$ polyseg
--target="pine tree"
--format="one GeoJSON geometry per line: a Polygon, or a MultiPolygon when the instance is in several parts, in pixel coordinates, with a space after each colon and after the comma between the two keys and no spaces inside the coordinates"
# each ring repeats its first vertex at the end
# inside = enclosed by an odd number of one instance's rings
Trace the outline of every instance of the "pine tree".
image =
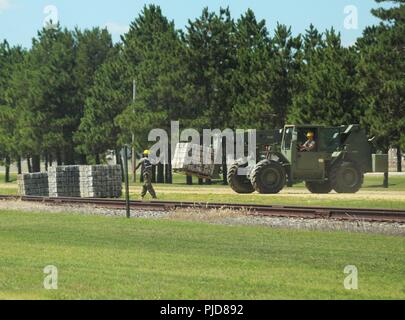
{"type": "Polygon", "coordinates": [[[229,9],[220,9],[219,14],[211,12],[206,7],[199,18],[194,21],[190,20],[184,38],[187,48],[185,63],[187,64],[188,72],[188,80],[191,87],[188,96],[192,110],[195,116],[194,127],[199,128],[224,128],[230,124],[230,120],[229,115],[233,106],[233,95],[231,83],[233,71],[236,66],[236,45],[234,40],[235,28],[235,23],[231,17],[229,9]]]}
{"type": "Polygon", "coordinates": [[[336,126],[347,124],[359,123],[362,113],[362,109],[358,107],[359,103],[359,95],[356,88],[356,73],[357,57],[354,48],[344,48],[341,43],[340,35],[335,32],[333,28],[326,31],[324,38],[314,29],[310,28],[304,38],[304,58],[302,67],[297,79],[298,87],[293,99],[293,105],[289,117],[289,121],[293,123],[314,124],[320,124],[336,126]]]}
{"type": "Polygon", "coordinates": [[[15,77],[14,86],[14,98],[18,105],[17,133],[23,150],[32,155],[33,163],[33,172],[40,171],[40,156],[44,154],[55,153],[58,159],[58,163],[62,163],[62,156],[66,164],[74,163],[73,143],[72,138],[80,120],[81,115],[76,96],[77,89],[74,77],[75,57],[75,43],[71,32],[67,30],[62,30],[59,26],[55,28],[45,28],[40,31],[37,38],[33,39],[33,46],[25,61],[25,65],[15,77]]]}
{"type": "Polygon", "coordinates": [[[2,158],[4,158],[5,172],[5,182],[10,182],[10,164],[13,159],[19,159],[19,151],[15,133],[16,129],[16,115],[17,117],[16,109],[9,96],[12,77],[15,72],[23,60],[25,52],[19,47],[10,47],[6,40],[2,43],[0,43],[0,162],[2,158]]]}
{"type": "MultiPolygon", "coordinates": [[[[187,87],[187,71],[184,64],[185,56],[185,47],[181,40],[179,31],[175,29],[174,22],[167,19],[157,5],[144,6],[143,12],[132,22],[129,32],[123,37],[123,60],[128,69],[128,79],[135,79],[137,88],[136,102],[128,104],[122,115],[117,118],[117,122],[122,130],[121,141],[129,144],[132,134],[135,139],[134,147],[149,148],[147,141],[148,134],[152,129],[159,128],[169,131],[171,121],[184,120],[188,122],[193,118],[190,111],[190,107],[186,102],[190,90],[187,87]]],[[[159,164],[157,182],[164,182],[163,165],[159,164]]],[[[166,169],[166,181],[171,182],[170,163],[166,169]]]]}
{"type": "Polygon", "coordinates": [[[129,84],[125,76],[127,70],[119,55],[121,50],[118,45],[109,55],[108,59],[96,71],[92,87],[89,89],[85,104],[84,114],[81,120],[79,129],[75,135],[75,140],[78,145],[77,148],[78,152],[87,155],[90,162],[100,163],[100,155],[104,154],[109,150],[115,150],[119,149],[119,135],[121,131],[115,121],[129,103],[130,97],[129,84]]]}
{"type": "Polygon", "coordinates": [[[274,106],[273,108],[275,115],[273,123],[277,129],[285,125],[289,111],[292,105],[292,101],[294,94],[294,85],[296,76],[300,69],[300,51],[302,43],[300,36],[294,37],[292,35],[291,28],[281,24],[277,24],[274,37],[272,40],[272,53],[273,57],[271,63],[272,73],[272,94],[270,100],[270,104],[274,106]]]}
{"type": "MultiPolygon", "coordinates": [[[[405,62],[404,58],[405,54],[405,0],[400,0],[389,1],[399,4],[388,9],[379,8],[372,11],[374,15],[383,21],[377,26],[369,27],[364,31],[363,38],[358,41],[358,48],[361,57],[358,68],[359,78],[359,88],[362,95],[362,103],[366,109],[362,122],[376,138],[378,145],[386,152],[391,145],[400,149],[405,147],[405,76],[405,62]]],[[[379,4],[387,1],[378,0],[379,4]]]]}
{"type": "Polygon", "coordinates": [[[270,73],[271,45],[265,21],[257,21],[253,11],[249,10],[236,22],[236,31],[235,40],[237,47],[236,58],[237,56],[237,66],[233,73],[232,80],[232,86],[234,101],[234,106],[232,110],[232,127],[241,128],[268,129],[274,118],[274,113],[269,102],[269,96],[271,92],[270,73]]]}
{"type": "MultiPolygon", "coordinates": [[[[76,29],[74,33],[77,48],[76,57],[76,64],[74,70],[75,79],[77,87],[77,102],[81,108],[80,113],[81,117],[79,131],[75,132],[74,139],[76,146],[76,150],[81,156],[80,162],[83,163],[87,162],[85,155],[96,155],[103,152],[95,151],[103,147],[106,144],[96,138],[97,135],[92,134],[94,130],[99,131],[106,124],[101,120],[109,119],[108,113],[104,114],[101,110],[96,107],[108,108],[108,103],[105,107],[95,103],[97,94],[105,95],[106,92],[97,91],[98,86],[94,86],[97,72],[101,67],[118,49],[114,51],[111,36],[106,29],[93,28],[95,29],[83,31],[76,29]],[[97,140],[98,146],[92,146],[92,145],[97,140]],[[89,101],[86,106],[86,99],[89,101]]],[[[98,81],[105,85],[104,80],[99,74],[105,74],[105,69],[98,74],[98,81]]],[[[112,133],[107,130],[105,137],[110,140],[109,134],[112,133]]],[[[111,63],[107,66],[111,67],[111,63]]],[[[110,138],[114,138],[113,134],[110,138]]],[[[118,85],[116,83],[111,85],[118,85]]]]}
{"type": "Polygon", "coordinates": [[[74,32],[74,36],[76,44],[76,63],[74,71],[77,80],[78,92],[80,96],[80,100],[84,100],[93,84],[96,71],[106,60],[112,52],[113,48],[112,38],[107,29],[94,28],[82,31],[76,28],[74,32]]]}
{"type": "Polygon", "coordinates": [[[123,137],[128,143],[133,132],[140,141],[145,141],[150,130],[154,128],[170,129],[170,121],[185,117],[187,113],[184,97],[184,81],[185,77],[184,60],[184,48],[178,32],[175,28],[174,23],[166,18],[158,6],[145,6],[139,17],[131,24],[129,32],[123,37],[123,62],[127,66],[129,79],[135,79],[137,88],[136,104],[129,102],[124,113],[118,120],[123,132],[123,137]]]}
{"type": "Polygon", "coordinates": [[[291,106],[294,87],[294,80],[299,68],[299,56],[301,44],[301,37],[292,37],[291,29],[278,23],[275,33],[274,38],[270,38],[265,27],[265,21],[257,22],[252,12],[248,12],[238,21],[237,26],[238,52],[237,50],[238,65],[234,75],[235,105],[232,116],[235,126],[242,127],[248,127],[263,130],[267,130],[284,126],[288,112],[291,106]]]}

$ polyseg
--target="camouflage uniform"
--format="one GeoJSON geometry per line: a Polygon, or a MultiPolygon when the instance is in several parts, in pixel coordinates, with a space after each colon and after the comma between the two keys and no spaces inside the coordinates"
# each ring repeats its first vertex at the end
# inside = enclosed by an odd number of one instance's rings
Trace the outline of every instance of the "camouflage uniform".
{"type": "Polygon", "coordinates": [[[144,182],[142,191],[141,196],[143,199],[146,195],[148,191],[155,200],[157,197],[155,191],[152,185],[152,165],[150,161],[147,157],[143,158],[142,158],[137,166],[137,170],[141,165],[143,174],[144,182]]]}

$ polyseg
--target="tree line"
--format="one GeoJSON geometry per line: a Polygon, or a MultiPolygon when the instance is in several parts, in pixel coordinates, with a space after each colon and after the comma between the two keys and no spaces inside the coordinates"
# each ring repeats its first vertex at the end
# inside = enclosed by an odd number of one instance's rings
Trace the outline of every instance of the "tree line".
{"type": "Polygon", "coordinates": [[[332,28],[321,32],[311,24],[304,34],[293,35],[290,27],[279,23],[273,32],[268,31],[265,20],[258,20],[251,9],[235,20],[227,8],[214,12],[205,7],[200,17],[189,21],[184,30],[177,30],[174,22],[165,17],[159,6],[152,5],[146,6],[117,44],[113,44],[111,34],[103,28],[69,30],[58,25],[42,28],[33,40],[30,50],[17,46],[11,47],[6,40],[0,43],[0,157],[6,168],[6,181],[9,181],[9,167],[11,162],[16,162],[21,173],[21,159],[26,159],[31,173],[40,171],[41,158],[47,165],[102,163],[108,151],[113,150],[117,153],[123,144],[131,144],[133,134],[136,149],[148,148],[147,135],[152,128],[169,129],[171,120],[179,120],[184,127],[203,128],[252,128],[263,130],[282,127],[287,123],[309,123],[331,125],[360,123],[372,134],[383,151],[395,146],[400,152],[405,146],[405,0],[375,0],[393,2],[393,6],[387,9],[377,8],[371,12],[382,21],[378,25],[367,27],[354,45],[347,47],[342,45],[341,35],[332,28]],[[137,85],[136,101],[132,101],[132,85],[134,79],[137,85]]]}

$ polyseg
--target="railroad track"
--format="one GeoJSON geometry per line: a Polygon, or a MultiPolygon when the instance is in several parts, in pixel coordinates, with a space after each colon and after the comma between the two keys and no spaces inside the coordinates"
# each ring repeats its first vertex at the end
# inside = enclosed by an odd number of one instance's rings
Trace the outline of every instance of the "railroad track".
{"type": "MultiPolygon", "coordinates": [[[[282,217],[312,219],[327,219],[351,221],[386,222],[405,223],[405,210],[354,208],[316,207],[282,206],[273,206],[242,204],[208,203],[186,202],[156,201],[150,202],[134,201],[130,201],[130,205],[132,209],[139,209],[164,211],[180,209],[188,209],[193,208],[202,210],[219,209],[226,209],[238,211],[242,210],[248,215],[257,216],[282,217]]],[[[59,205],[63,204],[88,205],[93,205],[97,207],[120,209],[125,209],[125,200],[117,199],[101,199],[73,198],[61,197],[55,198],[31,196],[10,196],[0,195],[0,200],[18,200],[32,202],[38,202],[59,205]]]]}

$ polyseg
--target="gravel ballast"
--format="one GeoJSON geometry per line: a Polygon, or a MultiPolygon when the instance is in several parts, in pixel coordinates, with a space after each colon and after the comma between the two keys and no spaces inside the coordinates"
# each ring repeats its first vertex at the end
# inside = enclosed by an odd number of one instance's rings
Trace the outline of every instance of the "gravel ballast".
{"type": "MultiPolygon", "coordinates": [[[[371,233],[402,236],[405,236],[405,224],[393,223],[383,223],[359,221],[341,221],[326,219],[307,219],[272,217],[262,217],[252,216],[245,212],[241,211],[237,212],[229,210],[212,210],[182,209],[174,211],[144,210],[135,210],[131,209],[131,218],[160,219],[202,222],[215,224],[230,225],[247,225],[264,226],[274,228],[303,230],[316,231],[341,231],[361,233],[371,233]]],[[[19,201],[0,200],[0,210],[11,210],[29,212],[67,213],[93,216],[123,217],[127,216],[125,210],[119,209],[100,208],[93,205],[59,205],[19,201]]]]}

